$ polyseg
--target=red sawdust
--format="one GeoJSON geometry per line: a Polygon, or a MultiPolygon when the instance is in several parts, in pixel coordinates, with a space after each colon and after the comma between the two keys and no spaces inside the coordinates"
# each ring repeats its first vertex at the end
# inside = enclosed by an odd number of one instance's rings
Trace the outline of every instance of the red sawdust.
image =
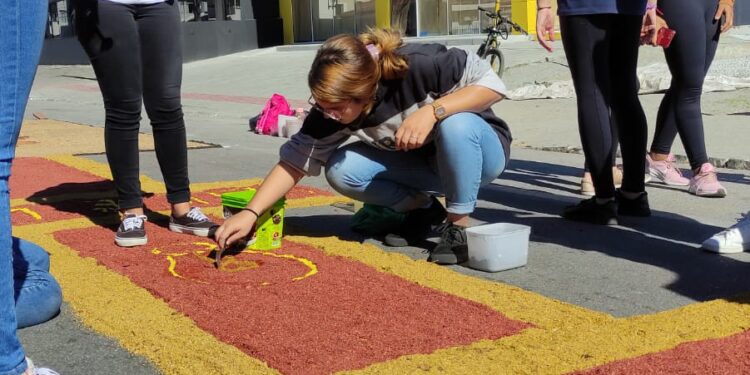
{"type": "Polygon", "coordinates": [[[236,271],[244,267],[244,271],[230,272],[215,269],[205,247],[193,243],[206,239],[175,234],[148,222],[149,245],[128,249],[114,247],[111,232],[101,228],[62,231],[55,234],[57,240],[74,248],[83,256],[96,258],[103,265],[126,276],[192,319],[203,329],[252,356],[263,360],[286,374],[320,374],[362,367],[408,354],[433,352],[437,349],[468,344],[483,339],[495,339],[517,333],[529,324],[511,320],[485,306],[414,284],[346,258],[328,256],[318,249],[286,240],[276,254],[289,254],[312,261],[317,265],[319,273],[296,282],[291,279],[305,275],[310,268],[297,260],[245,253],[224,258],[223,265],[236,271]],[[167,254],[174,254],[175,271],[182,279],[169,274],[167,254]]]}
{"type": "MultiPolygon", "coordinates": [[[[93,199],[79,199],[73,198],[65,200],[55,200],[47,202],[42,200],[38,203],[12,207],[11,217],[13,225],[20,225],[44,223],[77,218],[83,216],[90,218],[99,218],[107,216],[117,217],[118,213],[117,199],[112,191],[112,196],[93,199]],[[30,213],[35,213],[41,216],[41,220],[36,218],[30,213]]],[[[162,194],[144,198],[145,205],[151,210],[167,210],[169,206],[164,195],[162,194]]]]}
{"type": "MultiPolygon", "coordinates": [[[[75,212],[67,212],[48,205],[31,204],[11,208],[11,221],[14,226],[32,224],[46,223],[60,220],[73,219],[81,216],[75,212]],[[31,214],[35,213],[41,217],[40,219],[36,218],[31,214]],[[21,211],[20,209],[29,210],[27,211],[21,211]]],[[[101,216],[103,213],[91,210],[92,215],[101,216]]]]}
{"type": "Polygon", "coordinates": [[[42,158],[28,157],[22,157],[14,159],[10,181],[10,194],[12,199],[21,198],[27,198],[33,195],[47,197],[66,193],[108,190],[113,188],[110,182],[103,183],[101,178],[83,171],[63,165],[59,163],[42,158]]]}
{"type": "Polygon", "coordinates": [[[672,349],[627,360],[615,362],[576,374],[636,374],[640,375],[659,374],[689,374],[704,375],[708,374],[737,375],[750,373],[750,331],[746,331],[726,338],[699,341],[682,344],[672,349]]]}

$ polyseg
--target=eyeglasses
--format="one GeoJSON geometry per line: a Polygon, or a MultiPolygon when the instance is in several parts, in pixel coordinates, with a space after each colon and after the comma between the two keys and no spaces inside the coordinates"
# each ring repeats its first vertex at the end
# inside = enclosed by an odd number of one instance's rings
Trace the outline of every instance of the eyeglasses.
{"type": "MultiPolygon", "coordinates": [[[[340,121],[342,117],[340,113],[338,112],[342,112],[346,109],[339,111],[332,111],[326,110],[319,105],[314,99],[312,95],[311,95],[308,100],[308,104],[309,104],[318,111],[322,113],[325,117],[332,119],[335,121],[340,121]]],[[[349,101],[348,103],[347,101],[347,107],[348,105],[349,101]]]]}

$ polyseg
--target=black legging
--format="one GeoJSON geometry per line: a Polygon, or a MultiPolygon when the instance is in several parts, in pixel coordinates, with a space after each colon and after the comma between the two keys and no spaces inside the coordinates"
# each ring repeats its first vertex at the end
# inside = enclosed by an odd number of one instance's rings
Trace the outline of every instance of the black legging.
{"type": "Polygon", "coordinates": [[[720,24],[713,19],[718,5],[717,0],[660,0],[659,5],[670,28],[677,31],[669,48],[665,49],[665,55],[672,77],[671,85],[664,97],[659,108],[654,139],[651,146],[652,153],[668,154],[678,132],[684,146],[692,169],[696,169],[708,161],[705,145],[701,108],[701,95],[704,79],[715,55],[719,40],[720,24]]]}
{"type": "Polygon", "coordinates": [[[143,102],[152,125],[156,154],[167,189],[167,198],[170,203],[188,202],[190,197],[187,161],[186,133],[181,104],[182,55],[180,17],[176,1],[146,5],[126,5],[104,0],[78,0],[76,11],[76,26],[79,40],[90,58],[103,96],[106,115],[105,128],[105,146],[107,157],[119,198],[120,209],[129,209],[143,206],[139,178],[139,159],[138,138],[141,115],[141,103],[143,102]]]}
{"type": "Polygon", "coordinates": [[[647,140],[647,129],[646,118],[637,95],[637,79],[636,72],[640,30],[643,18],[639,16],[602,14],[598,15],[561,16],[560,21],[563,43],[576,91],[580,134],[586,161],[591,171],[597,198],[610,198],[614,196],[614,188],[612,170],[615,141],[619,136],[624,174],[622,189],[629,192],[644,192],[645,155],[644,151],[647,140]]]}

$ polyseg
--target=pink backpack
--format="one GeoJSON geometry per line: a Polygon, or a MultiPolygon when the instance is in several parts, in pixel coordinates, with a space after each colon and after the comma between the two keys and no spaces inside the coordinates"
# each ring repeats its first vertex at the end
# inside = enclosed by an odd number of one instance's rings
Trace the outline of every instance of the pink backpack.
{"type": "Polygon", "coordinates": [[[278,115],[285,115],[290,116],[294,114],[294,110],[290,106],[288,102],[284,96],[275,92],[270,99],[266,102],[264,107],[261,112],[256,125],[255,132],[259,134],[272,135],[278,135],[278,115]]]}

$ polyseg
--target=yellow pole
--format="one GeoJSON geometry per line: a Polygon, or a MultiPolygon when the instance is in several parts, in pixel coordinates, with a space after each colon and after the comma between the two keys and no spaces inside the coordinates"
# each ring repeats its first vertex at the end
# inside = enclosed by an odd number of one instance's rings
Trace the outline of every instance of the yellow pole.
{"type": "Polygon", "coordinates": [[[536,0],[511,0],[511,20],[519,25],[531,35],[536,35],[536,27],[537,5],[536,0]]]}
{"type": "Polygon", "coordinates": [[[375,26],[382,28],[391,28],[391,0],[375,0],[375,26]]]}
{"type": "Polygon", "coordinates": [[[280,15],[283,21],[283,30],[284,44],[293,44],[294,42],[293,16],[292,9],[292,0],[279,0],[279,5],[280,15]]]}

